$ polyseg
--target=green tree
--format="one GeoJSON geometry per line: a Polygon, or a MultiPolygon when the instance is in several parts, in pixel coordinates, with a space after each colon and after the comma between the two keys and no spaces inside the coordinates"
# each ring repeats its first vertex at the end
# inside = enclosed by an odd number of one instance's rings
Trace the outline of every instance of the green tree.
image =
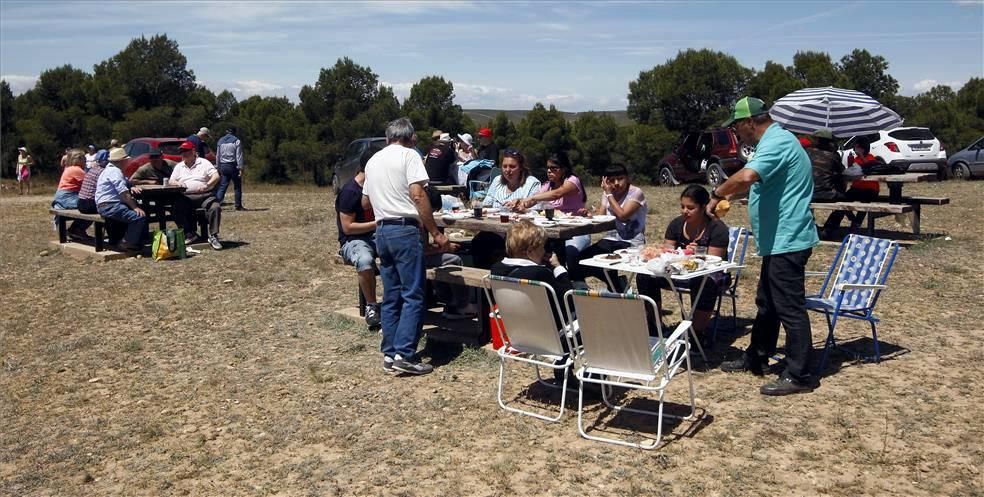
{"type": "Polygon", "coordinates": [[[852,88],[866,94],[879,101],[896,93],[899,87],[897,80],[887,73],[888,63],[883,56],[874,56],[865,49],[854,49],[851,54],[842,57],[839,68],[841,73],[847,80],[852,88]]]}
{"type": "MultiPolygon", "coordinates": [[[[486,126],[493,132],[493,140],[498,147],[502,150],[509,147],[513,143],[517,142],[517,130],[515,125],[509,120],[508,115],[504,112],[498,112],[492,121],[488,122],[486,126]]],[[[476,130],[475,138],[477,147],[477,132],[476,130]]]]}
{"type": "Polygon", "coordinates": [[[636,123],[618,128],[617,145],[613,153],[613,159],[624,163],[629,169],[633,176],[633,182],[639,184],[652,183],[658,176],[658,170],[659,160],[672,148],[680,134],[669,130],[661,123],[652,125],[636,123]]]}
{"type": "Polygon", "coordinates": [[[807,88],[832,86],[843,88],[849,87],[849,83],[840,72],[838,67],[833,62],[829,54],[824,52],[810,51],[798,51],[793,58],[792,72],[807,88]]]}
{"type": "Polygon", "coordinates": [[[149,109],[163,105],[181,106],[187,104],[187,99],[196,88],[194,73],[186,67],[187,61],[184,55],[179,50],[177,42],[169,39],[166,35],[156,35],[148,39],[142,36],[131,41],[125,49],[109,59],[95,66],[94,71],[94,79],[120,82],[124,92],[136,109],[149,109]]]}
{"type": "Polygon", "coordinates": [[[423,78],[412,86],[408,97],[403,104],[403,114],[409,117],[417,130],[423,131],[437,129],[447,132],[460,133],[465,132],[464,117],[461,107],[453,102],[455,96],[452,82],[438,76],[429,76],[423,78]]]}
{"type": "Polygon", "coordinates": [[[572,157],[575,167],[580,166],[593,177],[600,176],[604,170],[611,162],[613,152],[616,148],[618,131],[618,126],[613,117],[608,114],[589,112],[579,114],[573,125],[573,136],[576,143],[577,154],[572,157]]]}
{"type": "Polygon", "coordinates": [[[750,79],[745,92],[748,96],[753,96],[761,99],[770,105],[780,98],[794,91],[804,88],[804,82],[796,77],[791,69],[772,61],[767,61],[762,71],[757,73],[750,79]]]}
{"type": "Polygon", "coordinates": [[[573,141],[570,135],[570,127],[563,114],[553,104],[548,109],[538,102],[517,126],[518,141],[513,145],[525,154],[528,165],[533,173],[542,179],[545,175],[545,161],[550,154],[562,151],[567,152],[573,148],[573,141]]]}
{"type": "Polygon", "coordinates": [[[676,57],[648,71],[641,72],[638,79],[629,83],[628,113],[637,123],[654,124],[661,122],[668,128],[674,130],[701,129],[715,122],[720,114],[720,109],[728,107],[740,96],[751,76],[751,70],[744,67],[733,57],[724,53],[705,49],[699,50],[690,49],[679,52],[676,57]]]}
{"type": "Polygon", "coordinates": [[[381,136],[387,122],[399,116],[399,105],[392,90],[379,84],[378,77],[370,68],[357,65],[350,58],[340,58],[331,69],[322,68],[315,86],[305,85],[299,93],[300,107],[307,120],[316,127],[317,137],[325,143],[327,155],[333,158],[339,157],[347,145],[355,138],[369,136],[381,136]]]}
{"type": "Polygon", "coordinates": [[[14,127],[14,97],[8,83],[4,80],[0,80],[0,175],[6,177],[13,176],[15,172],[15,168],[14,163],[18,154],[17,153],[18,141],[19,137],[14,127]]]}

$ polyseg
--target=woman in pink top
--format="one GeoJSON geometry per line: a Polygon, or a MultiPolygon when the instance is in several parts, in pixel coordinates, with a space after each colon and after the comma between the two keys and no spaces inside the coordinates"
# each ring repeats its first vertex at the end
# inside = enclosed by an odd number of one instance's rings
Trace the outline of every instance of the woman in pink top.
{"type": "MultiPolygon", "coordinates": [[[[79,192],[85,175],[84,167],[86,162],[85,153],[81,150],[70,148],[65,157],[66,164],[62,172],[58,186],[51,204],[54,209],[77,209],[79,192]]],[[[86,231],[91,222],[82,220],[74,220],[68,234],[72,239],[83,241],[89,239],[86,231]]]]}
{"type": "MultiPolygon", "coordinates": [[[[586,196],[585,190],[577,176],[573,174],[572,166],[566,153],[558,152],[550,156],[547,161],[547,180],[537,193],[519,201],[523,208],[528,209],[540,202],[547,202],[549,207],[564,213],[573,214],[585,208],[586,196]]],[[[591,244],[591,235],[581,235],[565,241],[562,249],[553,243],[548,243],[548,249],[557,252],[559,258],[565,265],[568,260],[579,260],[579,253],[591,244]]]]}

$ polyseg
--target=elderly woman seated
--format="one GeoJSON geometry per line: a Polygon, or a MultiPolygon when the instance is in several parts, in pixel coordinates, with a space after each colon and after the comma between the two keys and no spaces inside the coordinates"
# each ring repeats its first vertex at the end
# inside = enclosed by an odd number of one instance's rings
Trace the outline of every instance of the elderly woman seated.
{"type": "MultiPolygon", "coordinates": [[[[544,230],[527,220],[522,220],[510,226],[506,236],[506,257],[492,266],[491,274],[499,276],[539,281],[551,285],[559,300],[572,286],[571,281],[566,269],[559,262],[555,253],[547,254],[545,247],[547,236],[544,230]]],[[[562,328],[561,313],[566,317],[566,311],[561,304],[561,309],[552,308],[552,310],[558,329],[562,328]]]]}

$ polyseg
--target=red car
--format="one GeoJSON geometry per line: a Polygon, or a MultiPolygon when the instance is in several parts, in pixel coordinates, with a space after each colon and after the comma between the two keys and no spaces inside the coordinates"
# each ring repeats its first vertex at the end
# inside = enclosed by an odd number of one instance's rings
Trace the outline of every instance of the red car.
{"type": "Polygon", "coordinates": [[[740,143],[734,132],[729,128],[718,127],[696,132],[684,133],[671,152],[664,156],[660,162],[657,182],[661,186],[669,186],[685,183],[706,181],[709,186],[714,187],[723,182],[731,175],[741,169],[754,152],[752,147],[740,143]]]}
{"type": "MultiPolygon", "coordinates": [[[[181,138],[144,138],[134,138],[124,145],[124,149],[130,157],[124,169],[124,174],[128,178],[140,167],[149,162],[149,153],[152,148],[158,148],[162,153],[164,160],[172,165],[182,160],[180,153],[179,146],[186,140],[181,138]]],[[[214,154],[209,148],[205,158],[214,164],[215,160],[214,154]]]]}

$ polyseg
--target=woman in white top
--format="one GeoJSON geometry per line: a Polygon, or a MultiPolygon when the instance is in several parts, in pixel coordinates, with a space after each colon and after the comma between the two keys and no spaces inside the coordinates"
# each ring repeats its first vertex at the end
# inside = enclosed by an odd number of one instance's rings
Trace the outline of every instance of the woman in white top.
{"type": "Polygon", "coordinates": [[[463,164],[475,159],[476,155],[472,143],[472,136],[467,133],[457,135],[459,139],[457,143],[457,160],[459,164],[463,164]]]}
{"type": "Polygon", "coordinates": [[[507,148],[503,153],[503,158],[500,166],[502,175],[491,181],[483,205],[497,208],[505,206],[514,210],[521,211],[525,210],[519,205],[522,200],[536,193],[541,187],[540,181],[530,174],[525,157],[521,152],[513,148],[507,148]]]}

